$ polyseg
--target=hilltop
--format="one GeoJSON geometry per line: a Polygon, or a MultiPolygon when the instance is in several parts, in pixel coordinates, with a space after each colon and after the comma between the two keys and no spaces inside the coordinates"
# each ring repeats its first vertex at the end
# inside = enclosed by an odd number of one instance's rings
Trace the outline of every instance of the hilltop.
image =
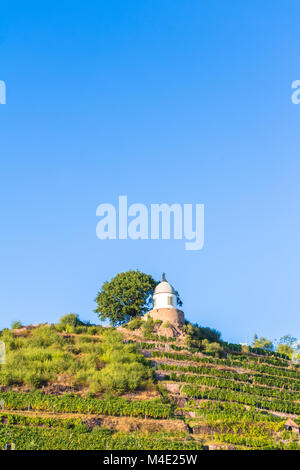
{"type": "Polygon", "coordinates": [[[38,325],[2,331],[0,339],[6,343],[6,365],[0,366],[0,398],[2,405],[0,432],[0,449],[11,442],[18,449],[227,449],[300,449],[300,436],[284,428],[287,418],[300,425],[300,368],[284,355],[239,345],[228,344],[220,340],[214,329],[195,327],[188,323],[180,328],[147,318],[147,321],[136,319],[117,329],[80,324],[38,325]]]}

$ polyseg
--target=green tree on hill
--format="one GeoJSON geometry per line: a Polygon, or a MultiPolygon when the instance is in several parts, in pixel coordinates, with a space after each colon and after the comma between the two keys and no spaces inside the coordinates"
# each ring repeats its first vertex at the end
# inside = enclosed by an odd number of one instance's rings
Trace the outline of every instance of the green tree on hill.
{"type": "Polygon", "coordinates": [[[70,313],[60,318],[60,326],[64,327],[68,325],[73,326],[75,327],[80,325],[84,325],[84,323],[79,319],[79,315],[74,313],[70,313]]]}
{"type": "Polygon", "coordinates": [[[273,343],[269,340],[263,337],[258,338],[256,334],[254,337],[253,347],[256,348],[265,349],[269,351],[273,351],[274,349],[273,343]]]}
{"type": "Polygon", "coordinates": [[[97,306],[95,312],[101,320],[109,320],[113,326],[121,325],[131,320],[144,314],[153,307],[152,297],[153,291],[157,283],[152,276],[141,272],[137,269],[117,274],[110,282],[105,282],[96,297],[97,306]]]}
{"type": "Polygon", "coordinates": [[[300,346],[298,342],[297,338],[294,337],[290,335],[284,335],[286,336],[281,337],[277,348],[276,351],[282,354],[285,354],[290,357],[295,353],[299,353],[300,351],[300,346]]]}

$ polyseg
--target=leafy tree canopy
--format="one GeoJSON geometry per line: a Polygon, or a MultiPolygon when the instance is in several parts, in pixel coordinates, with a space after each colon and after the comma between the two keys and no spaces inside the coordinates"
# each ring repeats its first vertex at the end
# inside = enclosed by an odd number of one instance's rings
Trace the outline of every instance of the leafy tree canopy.
{"type": "Polygon", "coordinates": [[[70,313],[60,318],[60,326],[64,327],[64,326],[68,325],[73,326],[85,325],[84,324],[79,318],[79,315],[74,313],[70,313]]]}
{"type": "Polygon", "coordinates": [[[277,348],[277,352],[288,355],[288,356],[292,357],[294,353],[299,352],[300,352],[300,346],[298,340],[294,337],[290,335],[286,335],[282,337],[281,337],[277,348]]]}
{"type": "Polygon", "coordinates": [[[104,283],[95,300],[98,305],[94,312],[99,316],[100,320],[109,320],[114,327],[128,322],[134,318],[143,315],[153,307],[152,294],[157,283],[152,276],[138,271],[130,270],[130,271],[119,273],[109,282],[104,283]]]}
{"type": "Polygon", "coordinates": [[[194,324],[194,325],[188,322],[186,322],[186,324],[184,328],[186,333],[192,337],[194,339],[201,340],[206,339],[211,342],[217,342],[221,340],[221,333],[218,331],[212,328],[199,326],[198,324],[194,324]]]}
{"type": "Polygon", "coordinates": [[[258,338],[257,335],[255,335],[253,345],[254,348],[258,348],[265,349],[269,351],[273,351],[274,347],[272,342],[269,340],[263,337],[258,338]]]}
{"type": "Polygon", "coordinates": [[[282,344],[287,345],[293,349],[296,350],[298,347],[299,349],[299,344],[298,339],[290,335],[286,335],[282,337],[281,337],[279,341],[279,344],[282,344]]]}

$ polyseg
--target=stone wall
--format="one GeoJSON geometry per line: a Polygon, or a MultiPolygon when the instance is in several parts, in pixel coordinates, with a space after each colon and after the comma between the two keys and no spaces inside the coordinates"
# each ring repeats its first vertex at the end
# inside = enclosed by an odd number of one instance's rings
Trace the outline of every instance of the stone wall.
{"type": "Polygon", "coordinates": [[[182,326],[185,322],[184,315],[183,311],[173,308],[162,308],[160,309],[154,309],[145,314],[143,318],[147,320],[148,315],[150,315],[154,321],[159,320],[163,321],[164,323],[169,321],[170,323],[175,325],[182,326]]]}

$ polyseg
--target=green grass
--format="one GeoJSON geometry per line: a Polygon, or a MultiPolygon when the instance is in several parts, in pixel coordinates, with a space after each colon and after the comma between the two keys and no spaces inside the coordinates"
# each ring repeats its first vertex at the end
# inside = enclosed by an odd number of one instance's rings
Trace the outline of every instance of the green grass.
{"type": "MultiPolygon", "coordinates": [[[[42,326],[33,330],[26,337],[17,337],[10,331],[4,331],[0,337],[6,346],[6,364],[0,367],[0,385],[8,387],[15,385],[26,386],[33,391],[58,380],[60,376],[64,376],[68,385],[80,388],[88,388],[90,392],[95,394],[106,391],[117,394],[135,390],[142,386],[153,382],[154,371],[138,351],[136,344],[124,344],[122,335],[115,330],[107,329],[101,329],[101,337],[84,334],[80,336],[61,335],[54,326],[42,326]]],[[[76,327],[68,325],[76,330],[85,327],[81,326],[76,327]]]]}

